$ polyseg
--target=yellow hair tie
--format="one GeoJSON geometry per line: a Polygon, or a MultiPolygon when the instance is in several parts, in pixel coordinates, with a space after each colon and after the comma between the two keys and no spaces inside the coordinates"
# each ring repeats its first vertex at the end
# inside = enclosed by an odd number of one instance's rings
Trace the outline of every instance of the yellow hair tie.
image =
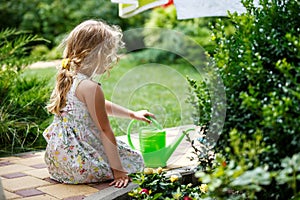
{"type": "Polygon", "coordinates": [[[70,68],[70,61],[72,61],[68,58],[66,58],[62,60],[62,68],[65,69],[69,70],[70,68]]]}

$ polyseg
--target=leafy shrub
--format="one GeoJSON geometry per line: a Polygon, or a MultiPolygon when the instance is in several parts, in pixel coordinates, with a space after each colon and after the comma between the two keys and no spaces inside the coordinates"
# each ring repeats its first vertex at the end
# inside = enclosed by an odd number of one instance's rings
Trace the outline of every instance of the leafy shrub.
{"type": "Polygon", "coordinates": [[[300,198],[299,184],[300,178],[300,153],[296,153],[298,154],[295,154],[291,157],[287,157],[282,160],[281,165],[281,166],[283,169],[278,171],[276,174],[276,180],[279,185],[287,184],[289,188],[291,188],[292,191],[291,192],[295,195],[294,198],[300,198]]]}
{"type": "Polygon", "coordinates": [[[134,27],[142,26],[144,22],[145,18],[148,14],[146,12],[126,20],[124,20],[118,16],[118,4],[113,3],[110,1],[98,1],[94,0],[83,2],[80,0],[42,0],[44,1],[36,0],[16,0],[12,1],[0,1],[0,19],[1,29],[6,28],[15,28],[18,30],[29,30],[34,34],[39,35],[48,40],[52,43],[44,43],[51,49],[59,44],[61,40],[55,38],[60,37],[84,20],[93,18],[94,19],[102,19],[110,24],[117,24],[124,30],[134,27]]]}
{"type": "MultiPolygon", "coordinates": [[[[204,126],[208,124],[211,119],[211,104],[210,95],[205,82],[203,81],[197,81],[188,77],[187,76],[187,80],[190,87],[189,88],[189,95],[186,101],[192,105],[194,109],[193,120],[194,118],[194,124],[200,126],[204,126]]],[[[207,129],[203,130],[207,132],[207,129]]],[[[203,133],[206,134],[206,132],[203,133]]]]}
{"type": "Polygon", "coordinates": [[[200,130],[197,130],[198,137],[194,138],[191,138],[188,132],[184,131],[186,135],[187,140],[191,145],[193,149],[194,156],[189,158],[192,160],[197,159],[198,163],[198,170],[202,170],[206,171],[212,169],[213,165],[213,161],[215,158],[215,154],[213,150],[214,144],[208,140],[207,134],[209,133],[209,129],[208,125],[209,125],[212,118],[212,113],[211,98],[210,93],[206,84],[202,79],[197,81],[188,77],[187,76],[187,80],[189,85],[189,95],[186,101],[191,104],[194,110],[192,117],[194,120],[194,124],[198,126],[200,130]]]}
{"type": "Polygon", "coordinates": [[[251,199],[286,199],[299,197],[299,171],[295,165],[299,165],[298,152],[300,152],[300,123],[299,116],[300,110],[299,106],[300,102],[300,67],[300,23],[298,19],[300,10],[299,2],[291,0],[281,1],[274,0],[270,1],[264,0],[260,1],[260,6],[255,7],[252,0],[242,1],[248,12],[240,15],[235,13],[229,14],[229,19],[235,27],[235,33],[231,35],[226,34],[224,23],[221,18],[212,26],[213,30],[212,38],[217,44],[215,51],[212,55],[214,62],[222,77],[226,92],[227,102],[226,120],[223,131],[217,143],[215,151],[227,155],[220,160],[216,160],[219,166],[208,173],[200,173],[201,180],[210,184],[211,196],[227,198],[233,194],[229,191],[238,191],[239,197],[243,199],[243,195],[251,199]],[[286,178],[275,178],[279,174],[286,178]],[[223,160],[228,164],[223,166],[223,160]],[[233,141],[239,141],[236,145],[233,141]],[[240,138],[242,142],[236,139],[240,138]]]}
{"type": "Polygon", "coordinates": [[[246,135],[250,136],[259,131],[263,133],[264,139],[270,151],[263,155],[261,158],[262,163],[269,163],[271,168],[275,168],[279,167],[280,160],[287,156],[291,156],[295,153],[300,151],[299,135],[300,129],[299,112],[300,96],[300,84],[299,80],[300,72],[300,47],[299,42],[300,28],[300,23],[298,19],[298,14],[300,10],[299,3],[291,0],[283,1],[261,1],[261,7],[257,8],[252,5],[252,1],[244,1],[244,3],[248,11],[245,15],[230,14],[230,18],[235,25],[236,31],[234,35],[227,37],[222,30],[222,21],[216,25],[214,34],[218,45],[214,57],[216,64],[220,69],[227,93],[227,118],[225,123],[224,132],[218,142],[220,147],[228,146],[228,133],[234,128],[246,135]]]}
{"type": "Polygon", "coordinates": [[[50,50],[46,45],[41,44],[36,46],[35,46],[30,53],[30,56],[34,57],[38,57],[39,59],[39,61],[48,60],[54,60],[61,59],[62,57],[62,48],[58,47],[60,46],[55,47],[50,50]]]}
{"type": "Polygon", "coordinates": [[[2,153],[13,153],[42,145],[43,141],[39,139],[40,130],[42,122],[50,117],[45,110],[44,107],[51,89],[47,86],[48,82],[46,79],[42,80],[34,77],[21,77],[24,67],[34,61],[32,57],[28,57],[28,53],[27,51],[31,46],[33,42],[41,40],[40,38],[10,29],[0,32],[0,67],[0,89],[1,93],[0,98],[0,148],[2,153]]]}
{"type": "MultiPolygon", "coordinates": [[[[214,42],[210,40],[210,31],[208,27],[209,23],[213,23],[214,19],[212,18],[198,18],[186,20],[177,20],[176,11],[175,6],[169,6],[165,8],[161,7],[156,8],[152,11],[148,19],[145,24],[145,28],[151,28],[156,27],[169,29],[182,32],[188,36],[192,37],[195,41],[205,48],[206,47],[214,47],[214,42]]],[[[156,36],[151,35],[151,32],[145,32],[145,42],[150,44],[158,40],[162,40],[164,42],[168,42],[170,38],[167,37],[170,35],[160,36],[166,38],[153,38],[156,36]]]]}
{"type": "Polygon", "coordinates": [[[40,61],[45,60],[46,60],[46,56],[49,52],[49,48],[45,45],[39,45],[35,46],[31,52],[31,56],[38,57],[39,57],[39,59],[40,61]]]}
{"type": "MultiPolygon", "coordinates": [[[[201,18],[186,20],[177,20],[176,11],[174,6],[169,6],[165,8],[160,7],[153,9],[149,17],[144,26],[145,29],[143,33],[144,37],[144,43],[150,47],[155,46],[155,44],[160,44],[160,46],[166,49],[172,49],[176,52],[180,52],[182,48],[185,49],[186,53],[190,55],[198,55],[198,51],[192,48],[187,48],[187,45],[184,40],[179,41],[174,34],[170,35],[167,31],[161,33],[161,30],[153,29],[154,28],[158,28],[172,30],[173,34],[176,30],[177,31],[182,33],[194,40],[198,43],[208,51],[211,51],[214,46],[214,42],[210,40],[210,32],[208,26],[209,22],[214,20],[211,18],[207,18],[205,19],[201,18]]],[[[160,62],[158,63],[167,62],[174,62],[178,57],[178,55],[165,51],[157,49],[148,49],[144,50],[145,54],[144,58],[145,58],[151,62],[160,62]]]]}
{"type": "Polygon", "coordinates": [[[253,138],[247,138],[243,136],[240,136],[236,129],[230,132],[230,144],[227,150],[232,147],[233,151],[229,158],[224,157],[221,153],[216,153],[216,159],[212,163],[213,168],[208,169],[204,171],[199,171],[195,174],[200,180],[202,182],[208,184],[208,195],[213,198],[230,199],[254,199],[256,193],[262,190],[264,185],[269,185],[274,177],[271,174],[266,167],[259,166],[259,160],[258,156],[262,154],[265,150],[264,145],[262,142],[262,133],[257,133],[251,136],[253,138]]]}
{"type": "Polygon", "coordinates": [[[195,174],[200,180],[203,183],[208,185],[208,191],[207,195],[214,198],[229,199],[298,199],[300,196],[299,186],[300,176],[300,170],[299,166],[300,162],[300,153],[295,154],[291,157],[284,158],[281,162],[282,169],[276,170],[272,170],[266,165],[261,165],[259,158],[266,150],[264,142],[262,142],[263,138],[261,133],[252,135],[252,138],[246,138],[244,134],[242,138],[236,129],[230,132],[230,146],[234,151],[229,158],[227,158],[218,153],[213,163],[214,168],[204,171],[199,171],[195,174]]]}
{"type": "Polygon", "coordinates": [[[14,29],[6,29],[0,32],[0,47],[1,49],[0,54],[1,74],[6,73],[11,73],[10,75],[16,74],[17,72],[21,71],[24,67],[25,66],[33,62],[32,58],[28,57],[28,55],[33,46],[32,42],[37,41],[41,41],[42,39],[36,36],[26,33],[28,32],[22,31],[17,31],[14,29]]]}

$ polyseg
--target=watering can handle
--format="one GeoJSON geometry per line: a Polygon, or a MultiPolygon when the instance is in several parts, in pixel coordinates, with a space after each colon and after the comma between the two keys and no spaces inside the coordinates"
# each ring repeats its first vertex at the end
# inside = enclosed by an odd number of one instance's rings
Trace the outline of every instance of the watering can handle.
{"type": "Polygon", "coordinates": [[[153,118],[149,116],[145,117],[147,118],[151,121],[152,125],[153,123],[155,127],[160,130],[163,130],[163,128],[159,123],[158,121],[153,118]]]}
{"type": "MultiPolygon", "coordinates": [[[[137,120],[134,120],[133,118],[129,124],[127,130],[127,134],[128,142],[131,148],[134,150],[136,149],[133,144],[131,138],[131,132],[133,125],[137,120]]],[[[151,123],[155,125],[155,127],[159,129],[160,130],[162,130],[163,129],[161,125],[153,118],[149,116],[145,117],[148,118],[151,122],[151,123]]]]}

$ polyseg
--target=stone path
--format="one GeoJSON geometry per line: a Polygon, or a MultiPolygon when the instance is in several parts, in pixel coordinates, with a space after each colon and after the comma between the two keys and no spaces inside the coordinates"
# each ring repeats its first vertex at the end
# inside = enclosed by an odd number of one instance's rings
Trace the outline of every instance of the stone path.
{"type": "Polygon", "coordinates": [[[36,62],[28,66],[28,67],[32,69],[41,68],[56,67],[60,65],[61,64],[61,60],[53,60],[51,61],[42,61],[36,62]]]}
{"type": "MultiPolygon", "coordinates": [[[[30,152],[25,154],[14,156],[0,158],[0,176],[6,199],[41,200],[77,200],[86,198],[91,199],[98,199],[104,196],[109,199],[111,194],[117,191],[121,194],[123,189],[115,189],[109,186],[109,182],[93,184],[71,185],[59,183],[50,179],[46,166],[43,159],[44,151],[39,152],[30,152]]],[[[171,170],[175,168],[194,166],[198,163],[192,162],[187,157],[192,155],[192,149],[189,143],[184,138],[183,140],[168,161],[166,170],[171,170]]],[[[169,143],[180,134],[182,130],[186,130],[189,126],[181,127],[166,129],[167,133],[167,141],[169,143]]],[[[127,143],[127,137],[124,136],[117,137],[127,143]]],[[[1,184],[0,187],[0,200],[2,200],[1,195],[1,184]]],[[[133,140],[134,143],[138,142],[133,140]]]]}

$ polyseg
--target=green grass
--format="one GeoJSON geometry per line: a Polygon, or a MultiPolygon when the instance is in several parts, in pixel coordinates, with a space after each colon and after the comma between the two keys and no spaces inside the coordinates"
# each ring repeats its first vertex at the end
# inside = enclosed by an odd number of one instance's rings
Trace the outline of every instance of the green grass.
{"type": "MultiPolygon", "coordinates": [[[[131,54],[121,59],[117,66],[112,69],[109,78],[106,73],[96,79],[101,82],[106,98],[118,104],[133,110],[147,109],[148,110],[156,115],[158,121],[165,127],[171,127],[193,123],[192,116],[192,106],[186,103],[185,102],[188,92],[188,85],[186,79],[187,74],[191,78],[199,79],[200,75],[193,67],[186,63],[165,65],[153,63],[154,64],[139,64],[131,54]]],[[[23,74],[27,76],[54,77],[49,79],[51,84],[54,84],[55,80],[56,69],[54,68],[29,69],[23,74]]],[[[112,127],[116,135],[125,135],[130,119],[110,118],[112,127]]]]}
{"type": "Polygon", "coordinates": [[[9,83],[9,88],[2,87],[4,92],[5,92],[1,101],[0,116],[1,120],[0,127],[0,134],[1,138],[0,149],[0,157],[7,154],[18,153],[38,149],[45,146],[45,142],[40,132],[45,128],[45,120],[49,119],[50,115],[46,111],[44,107],[46,102],[49,98],[49,95],[51,91],[48,80],[50,79],[45,76],[31,75],[26,74],[18,74],[15,76],[2,76],[1,84],[9,83]]]}

